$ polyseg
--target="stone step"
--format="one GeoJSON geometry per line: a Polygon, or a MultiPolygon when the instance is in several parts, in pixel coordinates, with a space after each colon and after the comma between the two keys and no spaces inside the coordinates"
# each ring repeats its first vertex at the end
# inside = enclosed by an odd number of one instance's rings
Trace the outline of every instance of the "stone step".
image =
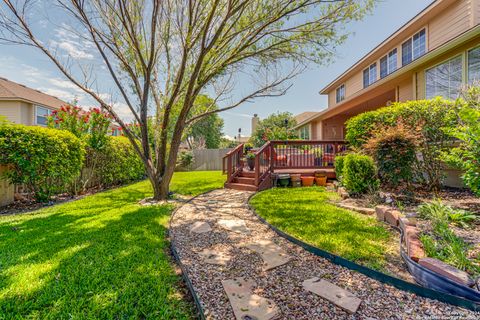
{"type": "Polygon", "coordinates": [[[329,282],[315,277],[304,281],[303,286],[306,290],[316,294],[341,308],[350,313],[355,313],[360,306],[361,300],[353,294],[348,291],[329,282]]]}
{"type": "Polygon", "coordinates": [[[258,240],[260,241],[253,242],[244,246],[255,252],[261,256],[264,262],[263,270],[267,271],[287,263],[291,260],[291,257],[279,246],[270,240],[258,240]]]}
{"type": "Polygon", "coordinates": [[[255,284],[251,281],[247,281],[243,278],[233,278],[235,279],[223,280],[222,283],[223,287],[227,295],[236,319],[241,320],[253,319],[258,320],[268,320],[278,316],[279,310],[275,303],[271,300],[267,299],[255,294],[253,294],[252,289],[255,284]]]}

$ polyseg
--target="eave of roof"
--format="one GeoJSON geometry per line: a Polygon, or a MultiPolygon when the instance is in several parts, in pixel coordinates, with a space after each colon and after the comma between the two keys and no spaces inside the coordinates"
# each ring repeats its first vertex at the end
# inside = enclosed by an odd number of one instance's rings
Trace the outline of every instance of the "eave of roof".
{"type": "Polygon", "coordinates": [[[389,42],[403,33],[406,29],[425,16],[434,9],[438,6],[442,4],[446,6],[455,1],[453,0],[436,0],[429,5],[419,13],[398,29],[394,32],[387,38],[360,59],[340,75],[319,91],[319,94],[326,94],[338,85],[340,85],[340,81],[346,77],[362,63],[364,62],[381,49],[389,42]]]}

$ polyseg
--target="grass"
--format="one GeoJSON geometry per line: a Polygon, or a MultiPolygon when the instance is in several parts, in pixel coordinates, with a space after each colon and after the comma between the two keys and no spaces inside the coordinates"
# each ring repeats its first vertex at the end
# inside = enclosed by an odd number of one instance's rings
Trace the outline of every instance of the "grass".
{"type": "MultiPolygon", "coordinates": [[[[167,225],[173,206],[141,207],[136,203],[141,199],[151,195],[151,188],[147,180],[128,186],[96,194],[83,199],[43,209],[27,214],[0,217],[0,319],[22,318],[37,319],[189,319],[193,317],[192,304],[183,298],[180,279],[175,273],[168,253],[168,243],[166,239],[167,225]]],[[[176,192],[188,195],[195,195],[221,186],[225,178],[218,172],[175,173],[171,189],[176,192]]]]}
{"type": "Polygon", "coordinates": [[[338,198],[337,193],[327,192],[323,187],[313,187],[309,188],[274,188],[258,194],[251,199],[251,204],[259,215],[281,230],[295,237],[315,246],[345,258],[378,270],[383,270],[386,262],[385,254],[395,241],[392,234],[372,217],[367,216],[340,208],[328,202],[338,198]]]}

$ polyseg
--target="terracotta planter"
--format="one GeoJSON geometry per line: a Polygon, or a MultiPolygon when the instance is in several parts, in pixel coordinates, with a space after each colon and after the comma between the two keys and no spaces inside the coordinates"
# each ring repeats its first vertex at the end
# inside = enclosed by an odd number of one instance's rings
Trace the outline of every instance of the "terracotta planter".
{"type": "Polygon", "coordinates": [[[325,170],[318,170],[317,172],[316,170],[314,174],[316,178],[318,178],[325,177],[327,173],[325,170]]]}
{"type": "Polygon", "coordinates": [[[315,182],[317,186],[326,186],[327,184],[327,177],[325,176],[321,177],[315,177],[315,182]]]}
{"type": "Polygon", "coordinates": [[[304,186],[313,186],[314,180],[316,178],[312,177],[301,177],[303,187],[304,186]]]}
{"type": "Polygon", "coordinates": [[[290,177],[292,182],[297,181],[301,181],[301,174],[291,174],[290,177]]]}

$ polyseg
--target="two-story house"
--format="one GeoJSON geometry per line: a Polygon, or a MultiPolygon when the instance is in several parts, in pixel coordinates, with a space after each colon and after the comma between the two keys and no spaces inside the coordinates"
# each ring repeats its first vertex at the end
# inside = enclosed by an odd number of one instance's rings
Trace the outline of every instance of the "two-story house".
{"type": "Polygon", "coordinates": [[[328,108],[298,123],[297,129],[312,140],[342,140],[345,135],[345,123],[350,117],[397,102],[432,98],[438,96],[450,99],[456,98],[462,85],[480,80],[480,0],[437,0],[430,5],[320,91],[321,95],[328,95],[328,108]]]}

